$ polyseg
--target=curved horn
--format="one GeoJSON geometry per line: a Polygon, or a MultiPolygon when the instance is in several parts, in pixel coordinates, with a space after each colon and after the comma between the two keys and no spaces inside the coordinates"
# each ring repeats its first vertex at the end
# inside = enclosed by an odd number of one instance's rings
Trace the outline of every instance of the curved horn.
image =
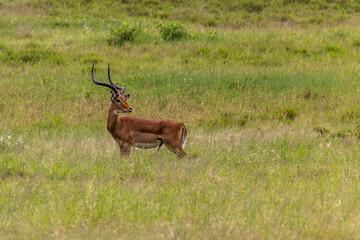
{"type": "Polygon", "coordinates": [[[101,82],[97,82],[95,79],[94,74],[94,67],[95,61],[93,62],[92,71],[92,81],[96,84],[102,86],[104,86],[110,88],[114,91],[116,95],[120,95],[119,94],[115,86],[105,83],[101,82]]]}
{"type": "Polygon", "coordinates": [[[110,70],[109,63],[108,64],[108,79],[111,85],[120,90],[121,90],[120,94],[123,95],[124,95],[126,89],[125,87],[121,87],[114,84],[111,80],[110,74],[110,70]]]}

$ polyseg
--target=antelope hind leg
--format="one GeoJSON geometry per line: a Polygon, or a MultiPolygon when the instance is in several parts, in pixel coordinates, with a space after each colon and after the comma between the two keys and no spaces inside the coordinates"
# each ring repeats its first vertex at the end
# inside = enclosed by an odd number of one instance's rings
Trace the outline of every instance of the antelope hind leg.
{"type": "Polygon", "coordinates": [[[181,146],[182,145],[176,146],[174,146],[168,143],[167,144],[164,140],[164,145],[171,151],[175,153],[178,157],[185,157],[187,155],[183,150],[181,146]]]}

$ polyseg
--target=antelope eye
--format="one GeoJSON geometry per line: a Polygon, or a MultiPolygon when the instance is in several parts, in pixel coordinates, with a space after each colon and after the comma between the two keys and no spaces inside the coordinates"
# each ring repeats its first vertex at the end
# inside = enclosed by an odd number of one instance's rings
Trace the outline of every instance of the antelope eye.
{"type": "Polygon", "coordinates": [[[118,103],[121,103],[123,101],[120,99],[116,99],[117,104],[118,103]]]}

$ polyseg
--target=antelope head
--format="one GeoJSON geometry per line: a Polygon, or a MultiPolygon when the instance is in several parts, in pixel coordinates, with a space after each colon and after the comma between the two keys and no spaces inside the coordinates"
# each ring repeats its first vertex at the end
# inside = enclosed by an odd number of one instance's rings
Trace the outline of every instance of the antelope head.
{"type": "Polygon", "coordinates": [[[98,82],[95,80],[94,73],[94,67],[95,61],[93,62],[92,71],[92,81],[96,84],[98,85],[107,87],[111,89],[111,103],[114,109],[114,113],[117,115],[121,113],[131,113],[133,109],[131,107],[127,102],[128,97],[129,98],[130,94],[125,94],[125,87],[121,87],[116,85],[111,81],[110,74],[110,68],[108,64],[108,79],[110,84],[102,82],[98,82]],[[120,93],[117,91],[120,90],[120,93]]]}

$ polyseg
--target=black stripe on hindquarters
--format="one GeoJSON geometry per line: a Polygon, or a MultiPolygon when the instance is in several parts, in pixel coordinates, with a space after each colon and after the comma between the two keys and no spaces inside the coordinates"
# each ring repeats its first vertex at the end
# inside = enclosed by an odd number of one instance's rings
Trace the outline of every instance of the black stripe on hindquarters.
{"type": "Polygon", "coordinates": [[[159,151],[164,142],[163,141],[163,140],[159,138],[157,139],[161,141],[161,142],[158,148],[158,152],[159,151]]]}

